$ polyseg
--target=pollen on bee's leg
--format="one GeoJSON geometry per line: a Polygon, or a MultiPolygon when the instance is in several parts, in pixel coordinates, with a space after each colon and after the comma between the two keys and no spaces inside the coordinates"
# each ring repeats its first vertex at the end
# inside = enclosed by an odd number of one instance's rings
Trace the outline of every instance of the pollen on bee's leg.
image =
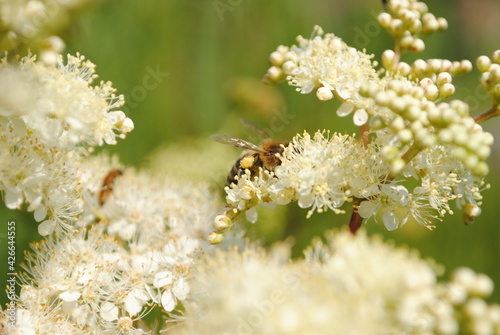
{"type": "Polygon", "coordinates": [[[240,162],[240,167],[244,169],[247,169],[253,166],[254,164],[255,159],[254,158],[252,155],[248,155],[250,156],[243,157],[240,162]]]}

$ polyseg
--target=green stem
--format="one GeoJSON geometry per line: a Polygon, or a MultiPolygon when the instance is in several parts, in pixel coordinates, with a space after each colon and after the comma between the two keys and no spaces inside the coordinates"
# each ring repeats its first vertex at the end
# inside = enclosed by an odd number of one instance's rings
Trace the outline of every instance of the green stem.
{"type": "MultiPolygon", "coordinates": [[[[405,165],[409,163],[414,157],[422,151],[422,148],[417,143],[413,143],[410,147],[401,157],[401,159],[403,159],[405,163],[405,165]]],[[[387,181],[391,181],[397,176],[391,173],[386,180],[387,181]]]]}
{"type": "Polygon", "coordinates": [[[416,155],[422,151],[422,148],[417,143],[413,143],[407,151],[403,154],[401,158],[405,161],[406,164],[410,162],[416,155]]]}
{"type": "Polygon", "coordinates": [[[493,107],[488,111],[482,114],[475,117],[474,118],[475,122],[478,124],[479,124],[489,119],[500,115],[500,109],[498,108],[493,107]]]}

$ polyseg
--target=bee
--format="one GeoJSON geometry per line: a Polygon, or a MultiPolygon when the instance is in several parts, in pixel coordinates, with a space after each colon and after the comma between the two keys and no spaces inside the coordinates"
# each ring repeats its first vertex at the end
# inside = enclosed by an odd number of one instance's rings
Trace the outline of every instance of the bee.
{"type": "Polygon", "coordinates": [[[122,175],[122,171],[118,169],[112,169],[106,176],[103,181],[101,189],[98,195],[98,201],[101,206],[106,202],[111,195],[112,193],[115,180],[118,176],[122,175]]]}
{"type": "Polygon", "coordinates": [[[275,140],[270,137],[264,130],[247,120],[241,119],[242,123],[260,135],[263,139],[259,146],[244,140],[225,134],[217,134],[210,137],[220,143],[236,147],[245,149],[236,162],[229,173],[226,182],[226,186],[230,186],[232,183],[237,184],[240,177],[244,174],[247,168],[250,172],[251,178],[259,174],[260,168],[265,169],[271,172],[274,171],[275,167],[281,164],[281,160],[276,155],[282,153],[289,143],[275,140]]]}

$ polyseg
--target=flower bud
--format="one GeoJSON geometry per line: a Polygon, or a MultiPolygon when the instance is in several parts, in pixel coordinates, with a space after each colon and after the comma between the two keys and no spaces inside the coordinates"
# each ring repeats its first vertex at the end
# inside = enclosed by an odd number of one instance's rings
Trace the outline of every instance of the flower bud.
{"type": "Polygon", "coordinates": [[[495,63],[500,64],[500,49],[495,51],[494,51],[492,55],[492,58],[495,63]]]}
{"type": "Polygon", "coordinates": [[[393,19],[390,24],[389,29],[392,34],[397,35],[401,33],[403,29],[403,21],[399,19],[393,19]]]}
{"type": "Polygon", "coordinates": [[[270,63],[275,66],[280,66],[283,64],[284,60],[284,55],[278,51],[275,51],[270,54],[270,63]]]}
{"type": "Polygon", "coordinates": [[[401,62],[397,64],[397,69],[400,74],[404,76],[408,76],[410,74],[411,70],[411,68],[409,64],[405,62],[401,62]]]}
{"type": "Polygon", "coordinates": [[[451,83],[452,81],[452,76],[447,72],[442,72],[438,74],[436,82],[438,85],[442,85],[446,83],[451,83]]]}
{"type": "Polygon", "coordinates": [[[391,23],[392,19],[391,15],[385,12],[381,13],[380,13],[377,18],[377,22],[383,27],[385,28],[389,27],[390,23],[391,23]]]}
{"type": "Polygon", "coordinates": [[[394,51],[390,50],[385,50],[382,55],[382,62],[384,67],[389,70],[393,69],[395,65],[398,61],[398,55],[396,55],[394,51]]]}
{"type": "Polygon", "coordinates": [[[414,40],[410,48],[412,51],[417,52],[423,52],[425,49],[425,44],[423,40],[418,38],[414,40]]]}
{"type": "Polygon", "coordinates": [[[441,98],[443,99],[447,98],[455,93],[455,87],[453,84],[449,83],[446,83],[439,88],[441,98]]]}
{"type": "Polygon", "coordinates": [[[471,62],[468,60],[462,60],[460,63],[460,69],[461,73],[466,73],[472,71],[473,66],[471,62]]]}
{"type": "Polygon", "coordinates": [[[284,75],[282,69],[277,66],[273,66],[269,68],[267,72],[267,78],[269,79],[273,82],[278,82],[282,80],[283,80],[284,75]]]}
{"type": "Polygon", "coordinates": [[[285,75],[289,75],[291,74],[293,70],[297,68],[297,66],[295,62],[290,60],[288,60],[282,64],[282,69],[285,75]]]}
{"type": "Polygon", "coordinates": [[[213,245],[218,244],[222,242],[224,238],[224,234],[222,232],[214,231],[215,232],[211,232],[208,236],[208,242],[213,245]]]}
{"type": "Polygon", "coordinates": [[[437,99],[437,98],[439,94],[439,90],[437,86],[435,85],[429,85],[427,86],[426,86],[424,91],[425,97],[429,100],[433,101],[433,100],[437,99]]]}
{"type": "Polygon", "coordinates": [[[476,61],[476,65],[479,70],[479,71],[484,72],[488,71],[491,65],[491,61],[489,58],[489,57],[482,55],[483,56],[479,56],[476,61]]]}
{"type": "Polygon", "coordinates": [[[427,69],[427,64],[424,60],[420,59],[417,59],[411,66],[413,71],[418,74],[421,73],[425,72],[427,69]]]}
{"type": "Polygon", "coordinates": [[[221,214],[223,215],[217,215],[214,220],[214,227],[219,231],[223,231],[230,227],[232,223],[232,221],[228,216],[221,214]]]}
{"type": "Polygon", "coordinates": [[[378,130],[383,128],[386,127],[386,124],[384,120],[380,116],[376,115],[369,120],[369,125],[372,130],[378,130]]]}
{"type": "Polygon", "coordinates": [[[316,95],[320,101],[325,101],[329,100],[333,98],[333,93],[329,88],[325,87],[321,87],[317,89],[316,94],[316,95]]]}
{"type": "Polygon", "coordinates": [[[442,17],[438,17],[440,18],[437,18],[437,22],[439,27],[438,29],[442,30],[446,30],[448,27],[448,23],[446,19],[442,17]]]}
{"type": "Polygon", "coordinates": [[[477,273],[475,282],[471,289],[471,294],[486,297],[490,296],[492,294],[494,287],[493,280],[492,282],[491,278],[484,274],[478,274],[477,273]]]}

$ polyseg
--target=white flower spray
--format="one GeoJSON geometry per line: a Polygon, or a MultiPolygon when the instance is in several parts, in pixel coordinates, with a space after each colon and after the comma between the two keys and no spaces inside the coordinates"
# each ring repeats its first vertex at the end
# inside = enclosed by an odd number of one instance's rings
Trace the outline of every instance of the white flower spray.
{"type": "MultiPolygon", "coordinates": [[[[464,223],[469,224],[481,213],[481,192],[488,187],[483,180],[493,139],[478,123],[499,114],[500,50],[476,60],[482,74],[481,83],[492,97],[491,110],[473,119],[465,102],[447,99],[455,93],[452,77],[470,71],[473,64],[438,59],[418,60],[411,64],[400,61],[402,51],[424,51],[423,36],[448,27],[445,19],[433,16],[424,3],[413,0],[391,0],[377,20],[395,38],[395,50],[385,51],[380,70],[372,56],[348,46],[338,37],[315,26],[312,39],[297,38],[298,46],[280,47],[270,55],[272,66],[265,78],[269,82],[287,81],[304,95],[313,91],[321,101],[338,98],[342,103],[336,114],[342,116],[353,114],[354,125],[360,126],[360,137],[326,130],[296,135],[279,156],[281,164],[272,171],[263,168],[255,177],[246,169],[225,189],[228,207],[225,211],[209,187],[126,167],[116,159],[103,155],[88,157],[93,147],[114,143],[133,129],[133,122],[119,109],[124,102],[109,82],[94,83],[96,66],[79,54],[64,59],[59,54],[64,42],[47,35],[49,20],[37,25],[30,40],[23,28],[46,14],[46,1],[4,2],[0,4],[1,16],[0,46],[36,46],[49,40],[50,48],[40,52],[40,61],[34,56],[5,58],[0,65],[0,186],[7,208],[32,210],[44,240],[33,244],[19,276],[21,287],[14,326],[5,322],[5,315],[0,311],[0,331],[13,334],[149,334],[163,332],[178,334],[319,334],[328,331],[340,334],[491,334],[500,333],[500,306],[486,302],[493,290],[493,280],[466,267],[455,270],[448,282],[437,281],[443,270],[430,261],[424,261],[415,253],[357,232],[363,219],[381,220],[388,231],[402,226],[411,219],[428,228],[453,211],[452,202],[463,212],[464,223]],[[252,223],[257,219],[256,205],[271,207],[292,203],[308,209],[307,217],[327,211],[342,214],[348,202],[354,206],[348,232],[339,230],[326,234],[324,242],[314,241],[301,259],[291,260],[291,241],[275,245],[268,251],[243,239],[233,224],[243,212],[252,223]],[[214,217],[216,230],[209,234],[214,217]],[[217,248],[209,245],[224,242],[217,248]]],[[[80,1],[61,2],[55,23],[80,1]]]]}
{"type": "Polygon", "coordinates": [[[484,299],[492,293],[493,283],[490,278],[466,268],[456,269],[450,281],[438,280],[443,270],[431,262],[422,260],[415,252],[402,248],[397,248],[377,237],[368,238],[364,231],[354,236],[346,230],[326,233],[326,244],[318,240],[305,252],[305,259],[289,262],[290,245],[284,244],[275,246],[269,253],[253,248],[223,252],[200,259],[192,282],[193,300],[187,301],[185,320],[181,326],[171,328],[174,334],[323,334],[326,328],[330,334],[455,334],[464,332],[474,334],[496,333],[500,328],[500,305],[488,304],[484,299]]]}
{"type": "Polygon", "coordinates": [[[12,209],[21,208],[24,203],[28,203],[28,210],[34,212],[35,219],[40,222],[39,233],[46,236],[55,230],[68,229],[82,211],[85,188],[80,182],[81,170],[81,158],[87,155],[93,146],[100,146],[104,144],[115,144],[117,136],[122,138],[133,129],[133,122],[122,112],[116,109],[123,105],[123,96],[116,96],[110,82],[101,82],[96,86],[91,86],[95,78],[95,65],[80,55],[74,56],[68,55],[67,63],[63,62],[62,56],[58,55],[56,63],[48,65],[36,60],[35,56],[22,57],[17,64],[10,64],[5,58],[0,65],[1,80],[0,85],[0,126],[1,130],[0,145],[1,152],[0,187],[5,193],[7,207],[12,209]]]}
{"type": "Polygon", "coordinates": [[[248,212],[253,223],[256,219],[255,205],[277,205],[296,201],[301,208],[310,208],[307,216],[330,209],[337,213],[344,212],[339,208],[346,202],[352,202],[353,210],[349,225],[354,234],[364,220],[373,217],[377,220],[381,218],[386,229],[393,230],[405,224],[410,217],[429,229],[446,214],[454,214],[450,203],[454,200],[463,212],[464,223],[469,224],[481,213],[481,191],[488,188],[483,179],[489,170],[486,160],[490,155],[494,137],[482,129],[479,122],[498,114],[497,89],[500,81],[497,75],[498,50],[491,59],[482,55],[477,63],[483,74],[481,82],[492,96],[493,106],[490,111],[473,119],[469,114],[469,106],[461,100],[445,100],[455,93],[452,77],[472,70],[471,61],[454,62],[440,59],[418,60],[411,65],[400,61],[402,51],[423,52],[425,45],[421,37],[447,27],[446,20],[432,15],[424,3],[416,1],[388,1],[388,11],[380,15],[378,21],[395,39],[395,49],[384,52],[382,68],[377,70],[371,56],[347,46],[339,37],[324,33],[320,27],[315,27],[312,39],[297,38],[298,46],[281,46],[269,57],[272,65],[264,79],[268,84],[286,80],[301,93],[309,93],[316,89],[318,98],[323,101],[336,97],[343,102],[337,112],[340,117],[354,112],[354,124],[360,127],[360,137],[324,133],[297,135],[279,157],[282,163],[272,173],[264,172],[253,180],[244,175],[238,182],[226,188],[229,210],[215,218],[216,231],[209,236],[213,244],[222,241],[224,233],[241,213],[248,212]]]}

